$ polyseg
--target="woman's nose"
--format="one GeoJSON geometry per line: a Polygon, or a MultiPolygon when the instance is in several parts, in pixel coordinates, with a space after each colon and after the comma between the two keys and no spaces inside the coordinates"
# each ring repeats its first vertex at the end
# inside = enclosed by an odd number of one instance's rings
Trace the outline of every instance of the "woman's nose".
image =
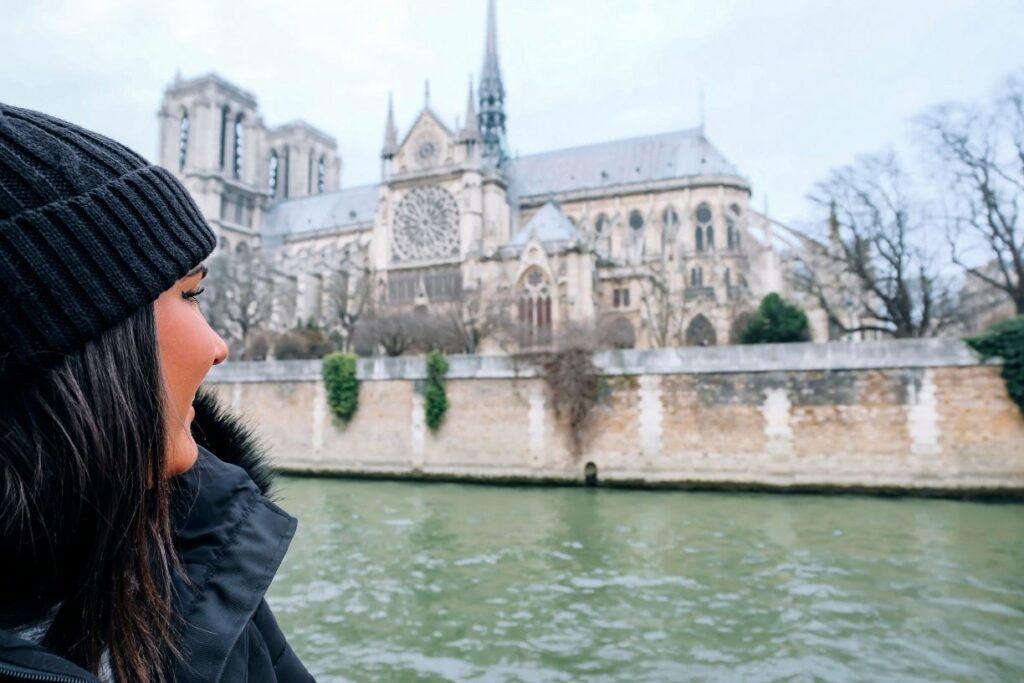
{"type": "Polygon", "coordinates": [[[213,364],[216,365],[222,363],[228,358],[229,352],[228,346],[220,335],[215,332],[216,341],[215,344],[215,355],[213,364]]]}

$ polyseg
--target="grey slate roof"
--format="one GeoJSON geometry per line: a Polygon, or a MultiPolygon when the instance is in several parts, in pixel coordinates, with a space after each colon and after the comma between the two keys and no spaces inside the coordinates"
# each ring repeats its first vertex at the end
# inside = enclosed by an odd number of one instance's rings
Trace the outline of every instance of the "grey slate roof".
{"type": "Polygon", "coordinates": [[[520,197],[526,197],[705,175],[729,175],[739,177],[739,172],[705,137],[701,127],[679,131],[589,145],[519,157],[511,162],[511,173],[520,197]]]}
{"type": "Polygon", "coordinates": [[[273,205],[267,213],[263,226],[264,233],[273,235],[296,234],[331,229],[355,229],[358,225],[373,222],[376,210],[379,185],[374,184],[344,189],[337,192],[281,201],[273,205]]]}
{"type": "Polygon", "coordinates": [[[553,202],[548,202],[538,211],[528,223],[517,232],[507,244],[511,246],[524,246],[534,234],[540,242],[572,241],[579,234],[577,229],[553,202]]]}
{"type": "MultiPolygon", "coordinates": [[[[706,138],[699,127],[685,130],[564,149],[520,157],[510,161],[510,177],[520,198],[549,196],[554,194],[697,176],[733,176],[745,183],[738,171],[706,138]]],[[[373,221],[377,204],[379,184],[351,188],[332,193],[281,201],[271,207],[264,222],[264,234],[281,236],[331,229],[354,229],[359,225],[373,221]]],[[[550,211],[540,210],[531,223],[543,219],[536,227],[541,241],[573,239],[577,230],[553,204],[550,211]]],[[[515,246],[521,235],[524,245],[529,234],[527,224],[508,244],[515,246]]]]}

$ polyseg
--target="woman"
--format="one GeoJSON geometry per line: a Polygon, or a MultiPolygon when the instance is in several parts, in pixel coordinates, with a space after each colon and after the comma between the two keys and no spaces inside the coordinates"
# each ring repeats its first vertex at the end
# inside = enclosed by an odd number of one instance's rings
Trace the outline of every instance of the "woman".
{"type": "Polygon", "coordinates": [[[201,315],[197,302],[215,237],[183,187],[166,171],[107,138],[40,113],[0,104],[0,281],[5,297],[0,309],[0,680],[75,681],[312,681],[287,644],[263,598],[295,530],[295,521],[266,498],[269,468],[249,432],[197,390],[210,367],[227,359],[227,347],[201,315]]]}

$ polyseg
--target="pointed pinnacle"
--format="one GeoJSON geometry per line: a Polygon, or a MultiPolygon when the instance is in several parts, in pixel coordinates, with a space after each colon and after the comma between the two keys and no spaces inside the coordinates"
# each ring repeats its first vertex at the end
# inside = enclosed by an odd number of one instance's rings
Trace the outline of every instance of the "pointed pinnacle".
{"type": "Polygon", "coordinates": [[[394,119],[393,104],[393,97],[389,91],[388,102],[388,106],[385,132],[384,147],[383,152],[385,155],[393,153],[397,147],[397,140],[398,134],[394,119]]]}
{"type": "Polygon", "coordinates": [[[486,55],[488,59],[493,59],[497,62],[497,49],[495,0],[488,0],[487,32],[486,43],[486,55]]]}

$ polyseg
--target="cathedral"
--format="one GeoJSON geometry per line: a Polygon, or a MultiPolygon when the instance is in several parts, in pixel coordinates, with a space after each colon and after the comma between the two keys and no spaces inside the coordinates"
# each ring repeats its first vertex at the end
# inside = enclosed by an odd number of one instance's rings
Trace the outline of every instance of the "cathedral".
{"type": "MultiPolygon", "coordinates": [[[[258,248],[271,265],[275,283],[274,324],[281,328],[309,320],[330,327],[331,297],[356,298],[361,292],[374,310],[447,309],[474,326],[496,306],[538,343],[567,323],[597,325],[634,347],[731,344],[765,293],[786,291],[785,263],[773,234],[779,226],[750,207],[751,184],[705,136],[703,126],[521,156],[509,154],[505,87],[500,66],[494,0],[488,0],[483,64],[476,87],[471,82],[461,125],[445,121],[430,105],[428,88],[420,111],[407,131],[398,130],[389,100],[381,151],[381,181],[371,185],[343,187],[342,163],[334,137],[301,120],[273,127],[263,122],[255,96],[214,74],[175,81],[166,88],[160,109],[159,163],[174,171],[190,190],[218,236],[220,251],[235,254],[258,248]]],[[[828,337],[823,320],[811,312],[812,335],[816,340],[828,337]]]]}

